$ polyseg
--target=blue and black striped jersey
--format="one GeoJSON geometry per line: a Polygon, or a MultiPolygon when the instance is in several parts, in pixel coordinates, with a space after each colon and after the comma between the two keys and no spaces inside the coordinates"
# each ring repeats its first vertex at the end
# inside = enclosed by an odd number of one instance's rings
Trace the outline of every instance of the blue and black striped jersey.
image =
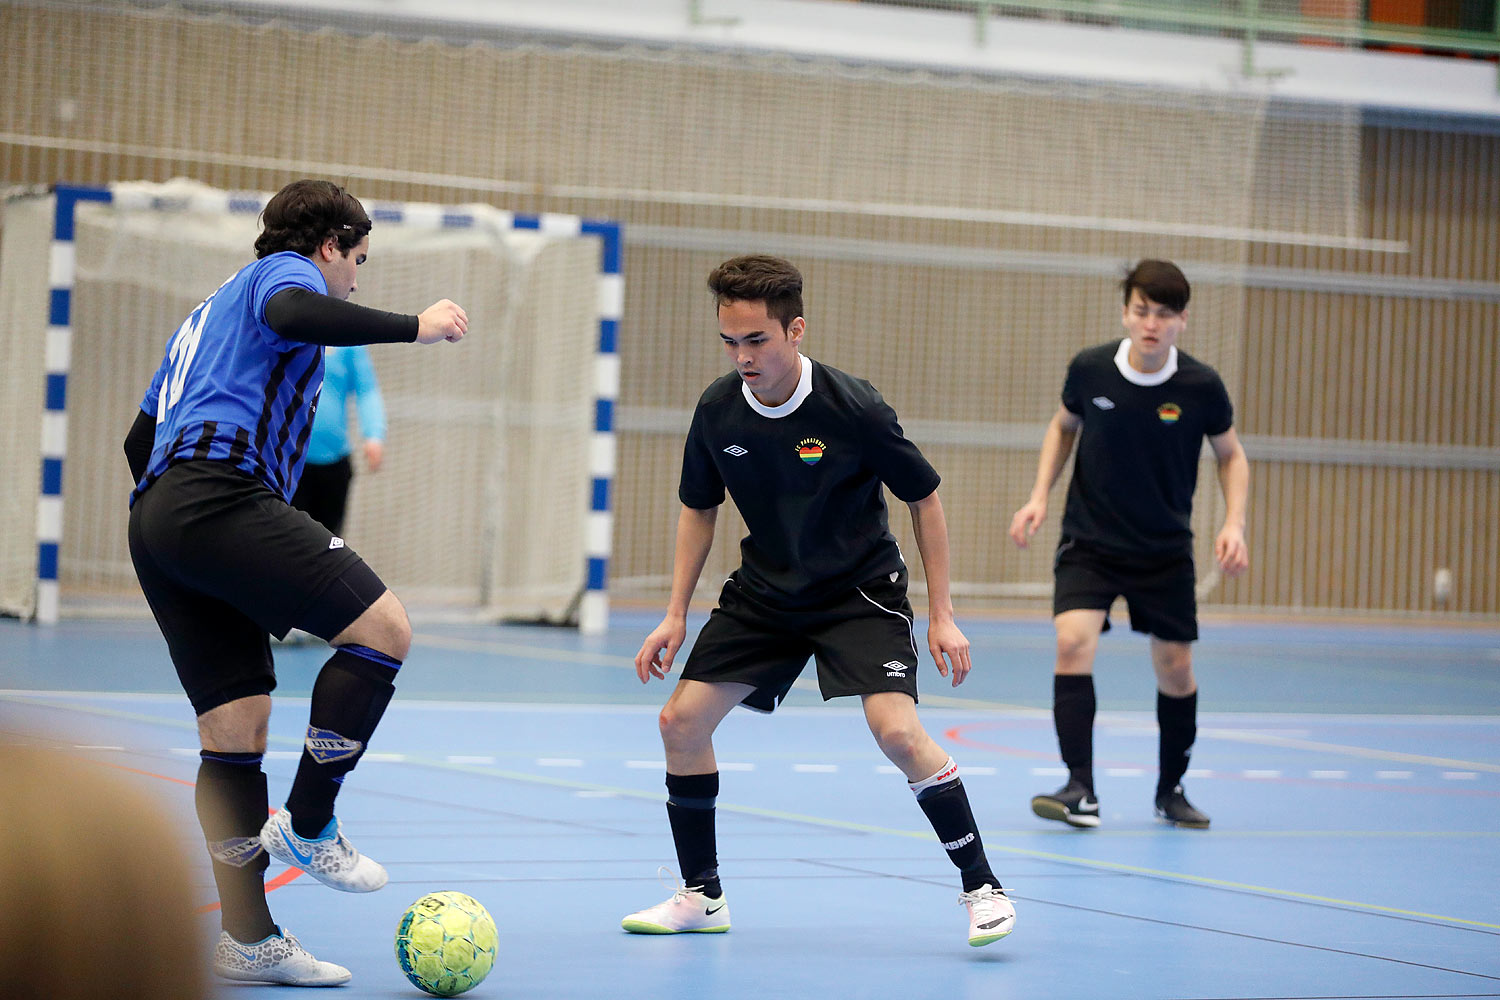
{"type": "Polygon", "coordinates": [[[130,504],[173,464],[190,460],[220,460],[256,477],[284,498],[291,497],[299,481],[323,374],[323,346],[284,339],[265,323],[265,304],[280,290],[299,287],[327,295],[326,281],[309,258],[290,251],[270,255],[243,268],[197,306],[169,340],[164,357],[141,403],[141,410],[157,419],[155,442],[147,469],[131,494],[130,504]]]}

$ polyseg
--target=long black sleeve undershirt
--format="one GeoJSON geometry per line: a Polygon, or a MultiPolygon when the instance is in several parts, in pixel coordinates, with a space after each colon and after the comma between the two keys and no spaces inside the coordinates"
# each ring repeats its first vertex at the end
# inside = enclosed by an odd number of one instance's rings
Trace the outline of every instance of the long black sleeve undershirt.
{"type": "Polygon", "coordinates": [[[265,322],[279,335],[289,340],[331,346],[350,346],[380,343],[415,342],[420,324],[416,315],[392,313],[369,308],[303,288],[286,288],[272,296],[265,306],[265,322]]]}
{"type": "Polygon", "coordinates": [[[124,449],[134,482],[139,483],[146,470],[154,446],[156,419],[143,411],[138,411],[135,420],[124,441],[124,449]]]}

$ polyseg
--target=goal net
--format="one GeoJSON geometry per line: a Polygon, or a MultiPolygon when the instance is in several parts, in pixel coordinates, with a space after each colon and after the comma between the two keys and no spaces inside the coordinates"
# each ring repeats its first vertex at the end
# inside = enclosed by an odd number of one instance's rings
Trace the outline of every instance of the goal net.
{"type": "MultiPolygon", "coordinates": [[[[459,345],[375,345],[370,350],[389,417],[384,461],[377,473],[364,469],[352,414],[355,473],[343,535],[416,615],[576,622],[588,578],[598,446],[595,436],[600,332],[600,240],[563,218],[523,219],[481,204],[454,208],[366,201],[375,225],[356,300],[371,307],[412,313],[445,296],[462,304],[470,318],[470,333],[459,345]]],[[[59,347],[56,289],[48,332],[49,287],[68,271],[66,242],[53,242],[53,278],[33,263],[52,236],[52,198],[21,198],[7,205],[0,287],[0,356],[17,391],[4,396],[5,467],[23,471],[7,492],[0,518],[6,536],[0,611],[46,618],[34,599],[42,557],[35,542],[50,520],[58,522],[57,591],[63,612],[142,608],[125,534],[130,480],[120,445],[172,331],[200,300],[250,259],[265,195],[227,195],[190,182],[114,185],[109,202],[79,201],[73,213],[70,349],[59,347]],[[50,499],[43,469],[49,452],[65,446],[63,500],[50,499]],[[59,364],[66,373],[66,418],[54,412],[59,364]]]]}

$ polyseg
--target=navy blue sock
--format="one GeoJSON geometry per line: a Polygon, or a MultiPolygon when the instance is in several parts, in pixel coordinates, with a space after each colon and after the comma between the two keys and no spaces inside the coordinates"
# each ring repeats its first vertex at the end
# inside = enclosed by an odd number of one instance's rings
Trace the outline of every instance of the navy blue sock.
{"type": "Polygon", "coordinates": [[[299,837],[317,838],[333,818],[334,802],[346,775],[356,766],[393,695],[395,678],[401,662],[367,647],[348,645],[337,648],[320,672],[313,689],[308,730],[298,770],[286,803],[291,813],[293,830],[299,837]]]}
{"type": "Polygon", "coordinates": [[[270,863],[258,836],[268,814],[267,786],[260,753],[231,753],[203,750],[200,754],[200,766],[195,787],[195,806],[212,862],[212,870],[220,899],[222,928],[240,942],[253,943],[279,931],[271,918],[264,890],[264,873],[270,863]]]}
{"type": "Polygon", "coordinates": [[[1158,797],[1170,791],[1180,783],[1189,765],[1191,750],[1196,738],[1196,716],[1197,692],[1178,698],[1158,691],[1157,713],[1160,730],[1159,745],[1159,778],[1157,790],[1158,797]]]}
{"type": "Polygon", "coordinates": [[[1070,773],[1070,782],[1082,783],[1092,795],[1094,788],[1094,780],[1092,766],[1092,731],[1096,709],[1096,697],[1092,674],[1077,675],[1055,674],[1054,679],[1054,722],[1062,758],[1070,773]]]}
{"type": "Polygon", "coordinates": [[[969,893],[987,884],[995,888],[1002,887],[989,865],[966,791],[958,774],[958,768],[950,756],[943,769],[928,778],[908,783],[953,864],[960,870],[963,890],[969,893]]]}
{"type": "Polygon", "coordinates": [[[715,805],[719,787],[719,773],[713,772],[699,775],[665,775],[668,794],[667,809],[683,882],[689,886],[701,886],[708,898],[719,898],[723,894],[718,874],[716,850],[715,805]]]}

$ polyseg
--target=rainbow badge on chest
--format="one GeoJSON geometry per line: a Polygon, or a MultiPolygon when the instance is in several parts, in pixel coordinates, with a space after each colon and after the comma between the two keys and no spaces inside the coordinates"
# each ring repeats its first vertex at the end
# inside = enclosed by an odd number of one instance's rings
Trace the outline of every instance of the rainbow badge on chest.
{"type": "Polygon", "coordinates": [[[802,462],[808,465],[815,465],[823,458],[826,446],[822,441],[816,438],[809,437],[799,441],[796,447],[798,455],[802,462]]]}
{"type": "Polygon", "coordinates": [[[1161,405],[1157,408],[1157,414],[1160,421],[1165,424],[1170,425],[1177,423],[1181,416],[1181,407],[1177,404],[1168,402],[1161,405]]]}

